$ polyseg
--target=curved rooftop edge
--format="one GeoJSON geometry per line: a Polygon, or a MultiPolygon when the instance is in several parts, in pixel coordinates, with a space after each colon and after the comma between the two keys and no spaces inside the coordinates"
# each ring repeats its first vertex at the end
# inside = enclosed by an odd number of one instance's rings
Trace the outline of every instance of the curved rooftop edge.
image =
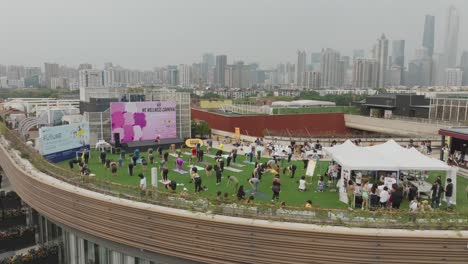
{"type": "Polygon", "coordinates": [[[129,247],[188,260],[207,263],[388,263],[466,263],[468,256],[468,231],[416,230],[361,228],[353,228],[282,222],[224,216],[198,213],[123,199],[95,192],[74,186],[42,173],[34,175],[18,165],[5,148],[0,145],[0,164],[20,197],[39,213],[60,224],[87,234],[129,247]]]}

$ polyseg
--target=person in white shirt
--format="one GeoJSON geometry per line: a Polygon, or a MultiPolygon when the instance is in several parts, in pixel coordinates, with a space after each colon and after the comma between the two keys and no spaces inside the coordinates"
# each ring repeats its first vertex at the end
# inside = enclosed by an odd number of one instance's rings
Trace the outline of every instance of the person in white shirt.
{"type": "Polygon", "coordinates": [[[147,185],[147,181],[145,176],[141,173],[138,175],[140,178],[140,182],[139,187],[141,191],[141,194],[144,195],[146,190],[147,185]]]}
{"type": "Polygon", "coordinates": [[[306,190],[306,184],[307,184],[305,179],[305,175],[304,177],[303,175],[299,181],[299,185],[298,190],[302,192],[305,192],[306,190]]]}
{"type": "Polygon", "coordinates": [[[388,191],[388,187],[386,185],[380,193],[380,201],[381,207],[386,207],[388,202],[388,198],[389,200],[390,195],[388,191]]]}

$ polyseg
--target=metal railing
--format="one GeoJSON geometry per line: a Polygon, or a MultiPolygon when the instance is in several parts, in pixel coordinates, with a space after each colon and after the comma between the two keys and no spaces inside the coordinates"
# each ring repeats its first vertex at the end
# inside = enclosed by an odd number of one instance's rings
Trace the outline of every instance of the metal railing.
{"type": "MultiPolygon", "coordinates": [[[[19,151],[21,158],[26,159],[38,170],[55,178],[78,187],[105,194],[147,203],[192,211],[212,214],[279,221],[362,227],[391,228],[423,228],[452,229],[463,230],[468,228],[468,212],[459,210],[451,212],[437,211],[426,213],[412,214],[405,210],[399,210],[383,209],[372,211],[315,208],[309,209],[303,207],[289,206],[283,206],[276,204],[264,204],[258,203],[244,204],[230,198],[218,200],[185,193],[179,194],[160,190],[150,187],[143,194],[138,187],[120,184],[92,177],[84,176],[48,162],[32,148],[24,144],[20,138],[12,131],[6,128],[4,124],[0,122],[0,132],[9,143],[7,149],[19,151]]],[[[14,152],[10,151],[8,155],[15,156],[14,152]]]]}

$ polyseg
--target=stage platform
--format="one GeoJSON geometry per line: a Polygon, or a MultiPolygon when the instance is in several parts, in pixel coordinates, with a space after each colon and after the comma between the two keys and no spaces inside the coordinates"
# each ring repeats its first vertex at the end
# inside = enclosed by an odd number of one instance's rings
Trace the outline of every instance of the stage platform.
{"type": "Polygon", "coordinates": [[[163,149],[168,150],[170,146],[170,145],[175,144],[176,148],[180,148],[180,146],[184,143],[184,139],[175,138],[177,139],[161,139],[159,143],[157,143],[153,140],[139,141],[122,143],[121,145],[121,149],[125,150],[127,153],[132,152],[137,149],[144,152],[151,148],[156,151],[157,147],[162,147],[163,149]]]}

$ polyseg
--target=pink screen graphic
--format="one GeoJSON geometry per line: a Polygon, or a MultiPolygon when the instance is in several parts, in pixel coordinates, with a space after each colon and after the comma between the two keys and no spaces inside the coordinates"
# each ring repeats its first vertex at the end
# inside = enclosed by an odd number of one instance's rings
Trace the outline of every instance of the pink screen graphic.
{"type": "Polygon", "coordinates": [[[150,140],[154,140],[158,137],[161,139],[172,138],[176,138],[176,102],[168,101],[149,101],[147,102],[119,102],[111,103],[110,107],[111,119],[111,130],[112,132],[111,141],[114,142],[114,133],[120,133],[120,142],[124,143],[126,142],[150,140]]]}

